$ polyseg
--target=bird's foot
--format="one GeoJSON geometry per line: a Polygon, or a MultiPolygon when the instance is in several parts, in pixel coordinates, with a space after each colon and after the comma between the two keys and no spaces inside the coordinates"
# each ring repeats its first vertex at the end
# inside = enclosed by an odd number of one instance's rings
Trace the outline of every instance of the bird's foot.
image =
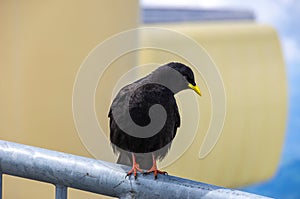
{"type": "Polygon", "coordinates": [[[138,172],[143,173],[143,171],[144,170],[140,169],[139,164],[135,163],[134,163],[130,171],[128,171],[126,176],[125,179],[127,176],[131,176],[133,174],[135,179],[137,179],[137,171],[140,171],[138,172]]]}
{"type": "Polygon", "coordinates": [[[167,175],[169,174],[165,171],[158,170],[156,166],[153,166],[153,167],[142,174],[147,175],[151,173],[155,174],[154,175],[154,178],[157,179],[157,175],[160,174],[167,175]]]}

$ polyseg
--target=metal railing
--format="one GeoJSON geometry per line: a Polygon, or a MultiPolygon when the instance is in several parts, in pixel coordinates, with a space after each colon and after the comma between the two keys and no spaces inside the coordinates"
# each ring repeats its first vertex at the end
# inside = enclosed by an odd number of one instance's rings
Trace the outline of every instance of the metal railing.
{"type": "Polygon", "coordinates": [[[162,175],[155,181],[152,175],[145,176],[139,175],[137,181],[133,178],[125,177],[129,167],[102,161],[73,155],[44,149],[15,143],[0,140],[0,199],[2,199],[3,174],[16,176],[25,178],[55,184],[56,199],[67,199],[67,189],[68,187],[119,198],[141,198],[145,199],[150,198],[201,198],[205,199],[212,198],[216,199],[223,198],[230,198],[234,199],[241,198],[268,198],[266,197],[252,194],[236,190],[228,189],[211,185],[171,176],[166,176],[162,175]]]}

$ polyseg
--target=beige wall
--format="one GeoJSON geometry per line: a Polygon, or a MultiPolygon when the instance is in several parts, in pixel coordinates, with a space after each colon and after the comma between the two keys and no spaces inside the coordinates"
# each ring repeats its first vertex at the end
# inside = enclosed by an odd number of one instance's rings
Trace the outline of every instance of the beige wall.
{"type": "MultiPolygon", "coordinates": [[[[72,114],[72,91],[77,71],[87,54],[98,44],[110,36],[124,30],[137,27],[139,23],[139,6],[137,0],[127,1],[110,0],[100,1],[96,0],[88,1],[55,1],[0,1],[0,97],[0,139],[56,150],[79,155],[91,157],[82,144],[75,129],[72,114]]],[[[26,180],[15,180],[11,177],[4,176],[4,198],[53,198],[53,186],[36,182],[25,183],[26,180]]],[[[75,192],[71,191],[71,198],[96,198],[95,196],[87,195],[74,197],[75,192]]],[[[124,67],[131,67],[134,63],[134,59],[128,58],[124,67]]]]}

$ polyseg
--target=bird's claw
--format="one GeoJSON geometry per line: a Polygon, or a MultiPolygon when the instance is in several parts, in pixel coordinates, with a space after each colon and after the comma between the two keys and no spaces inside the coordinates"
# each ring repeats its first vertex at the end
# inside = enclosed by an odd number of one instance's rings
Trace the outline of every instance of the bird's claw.
{"type": "Polygon", "coordinates": [[[129,176],[131,176],[133,174],[136,181],[137,177],[137,172],[143,173],[143,170],[139,168],[139,165],[135,163],[130,171],[128,171],[125,177],[125,179],[129,176]]]}
{"type": "MultiPolygon", "coordinates": [[[[125,177],[125,180],[128,176],[129,178],[129,180],[132,173],[127,173],[125,177]]],[[[135,181],[137,178],[137,174],[135,174],[134,177],[135,181]]]]}
{"type": "Polygon", "coordinates": [[[153,173],[154,174],[154,178],[157,179],[158,174],[167,175],[169,174],[165,171],[161,171],[157,169],[151,169],[145,172],[143,172],[143,175],[147,175],[153,173]]]}

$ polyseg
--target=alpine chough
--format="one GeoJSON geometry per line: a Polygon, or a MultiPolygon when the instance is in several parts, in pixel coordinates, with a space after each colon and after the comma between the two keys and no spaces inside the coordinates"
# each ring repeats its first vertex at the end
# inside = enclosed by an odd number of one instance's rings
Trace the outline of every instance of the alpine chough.
{"type": "Polygon", "coordinates": [[[174,95],[179,92],[186,89],[191,89],[201,96],[200,88],[196,85],[193,72],[189,67],[181,63],[176,62],[172,62],[161,66],[145,77],[134,82],[122,88],[112,102],[108,116],[110,119],[110,140],[112,145],[113,151],[119,155],[117,163],[127,165],[132,165],[132,169],[127,174],[127,176],[133,174],[136,179],[138,171],[143,173],[143,169],[147,169],[146,174],[153,172],[156,180],[158,173],[162,174],[166,174],[166,172],[158,170],[156,164],[156,159],[160,160],[164,158],[167,153],[176,134],[177,128],[180,127],[180,116],[174,95]],[[159,105],[163,107],[164,111],[154,109],[155,105],[159,105]],[[151,125],[155,120],[157,124],[151,125]],[[162,124],[158,124],[160,120],[162,124]]]}

